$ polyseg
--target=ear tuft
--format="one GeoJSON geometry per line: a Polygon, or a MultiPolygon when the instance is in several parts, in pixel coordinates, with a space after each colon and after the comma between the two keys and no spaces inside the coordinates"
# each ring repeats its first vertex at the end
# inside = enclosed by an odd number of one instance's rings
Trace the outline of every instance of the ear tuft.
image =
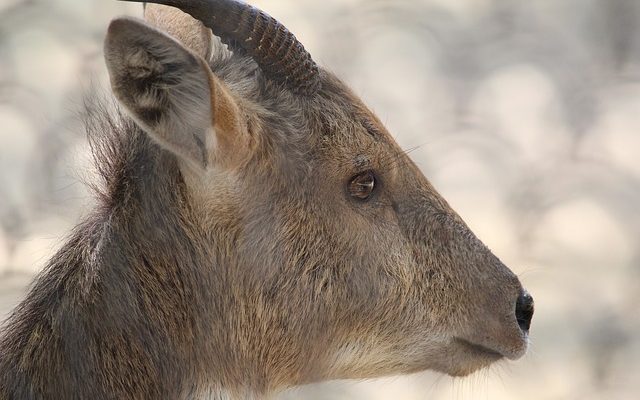
{"type": "Polygon", "coordinates": [[[105,42],[105,54],[107,66],[111,75],[112,83],[128,83],[151,84],[157,88],[166,89],[172,86],[178,86],[183,83],[185,74],[192,75],[198,78],[207,78],[201,60],[173,38],[135,19],[121,18],[115,20],[110,24],[105,42]]]}
{"type": "Polygon", "coordinates": [[[203,59],[172,37],[136,19],[120,18],[110,24],[105,42],[105,56],[114,95],[141,127],[160,144],[200,170],[204,169],[213,164],[224,168],[237,165],[249,151],[249,136],[244,127],[242,115],[234,97],[220,80],[216,77],[203,59]]]}
{"type": "Polygon", "coordinates": [[[210,85],[211,73],[204,61],[173,38],[142,22],[131,18],[118,18],[110,24],[105,42],[105,57],[114,94],[144,130],[172,151],[200,167],[206,167],[209,159],[207,146],[212,139],[209,134],[213,124],[211,89],[210,85]]]}
{"type": "Polygon", "coordinates": [[[124,68],[126,72],[130,72],[143,78],[145,74],[137,74],[137,72],[164,73],[166,64],[171,62],[188,63],[195,63],[195,58],[172,38],[138,20],[127,18],[119,18],[112,21],[109,26],[105,42],[105,53],[108,66],[112,66],[124,68]],[[110,60],[121,63],[118,65],[110,64],[110,60]]]}

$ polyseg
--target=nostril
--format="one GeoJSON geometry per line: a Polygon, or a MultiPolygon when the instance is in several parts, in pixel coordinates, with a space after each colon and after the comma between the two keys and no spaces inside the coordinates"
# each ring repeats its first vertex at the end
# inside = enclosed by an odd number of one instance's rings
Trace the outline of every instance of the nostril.
{"type": "Polygon", "coordinates": [[[519,326],[524,333],[528,332],[530,327],[534,311],[534,302],[532,296],[528,293],[526,291],[522,291],[518,298],[516,302],[516,318],[519,326]]]}

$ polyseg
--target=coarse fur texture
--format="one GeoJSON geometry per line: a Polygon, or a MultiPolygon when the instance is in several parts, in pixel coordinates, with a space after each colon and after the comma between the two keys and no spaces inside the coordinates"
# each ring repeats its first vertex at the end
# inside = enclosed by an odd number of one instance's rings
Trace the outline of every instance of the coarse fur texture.
{"type": "Polygon", "coordinates": [[[227,51],[213,38],[210,50],[202,45],[210,35],[197,24],[187,24],[189,41],[167,35],[157,21],[176,21],[176,9],[165,8],[171,17],[154,16],[153,25],[125,17],[112,22],[104,46],[113,91],[121,106],[109,107],[102,101],[88,102],[86,124],[101,183],[96,184],[98,201],[95,210],[76,229],[34,283],[26,298],[14,311],[0,332],[0,399],[258,399],[291,386],[337,378],[366,378],[431,369],[463,376],[503,358],[518,359],[527,350],[527,330],[515,317],[524,292],[519,281],[473,234],[405,154],[377,118],[336,76],[320,68],[318,93],[301,97],[264,77],[250,56],[227,51]],[[353,197],[351,181],[364,173],[375,176],[375,188],[365,200],[353,197]]]}

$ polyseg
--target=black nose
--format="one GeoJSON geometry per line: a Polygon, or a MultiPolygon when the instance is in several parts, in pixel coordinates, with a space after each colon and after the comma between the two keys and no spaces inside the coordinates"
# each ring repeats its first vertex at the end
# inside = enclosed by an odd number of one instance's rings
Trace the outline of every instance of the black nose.
{"type": "Polygon", "coordinates": [[[530,294],[523,290],[520,294],[517,300],[516,305],[516,318],[519,326],[523,332],[527,333],[529,330],[534,312],[534,300],[530,294]]]}

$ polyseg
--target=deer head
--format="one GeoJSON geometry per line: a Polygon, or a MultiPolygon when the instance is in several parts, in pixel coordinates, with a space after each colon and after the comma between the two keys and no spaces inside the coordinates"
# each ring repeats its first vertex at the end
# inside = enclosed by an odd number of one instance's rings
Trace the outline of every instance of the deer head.
{"type": "Polygon", "coordinates": [[[515,275],[475,236],[396,143],[378,118],[335,76],[317,65],[296,38],[281,24],[260,10],[235,0],[157,0],[146,6],[146,22],[125,17],[112,21],[105,42],[105,55],[114,95],[139,126],[178,161],[194,231],[193,238],[208,253],[208,261],[199,267],[219,283],[208,307],[211,333],[199,354],[218,372],[201,376],[206,385],[237,389],[246,387],[265,392],[314,381],[337,378],[364,378],[432,369],[461,377],[503,358],[516,360],[526,352],[533,302],[515,275]]]}

